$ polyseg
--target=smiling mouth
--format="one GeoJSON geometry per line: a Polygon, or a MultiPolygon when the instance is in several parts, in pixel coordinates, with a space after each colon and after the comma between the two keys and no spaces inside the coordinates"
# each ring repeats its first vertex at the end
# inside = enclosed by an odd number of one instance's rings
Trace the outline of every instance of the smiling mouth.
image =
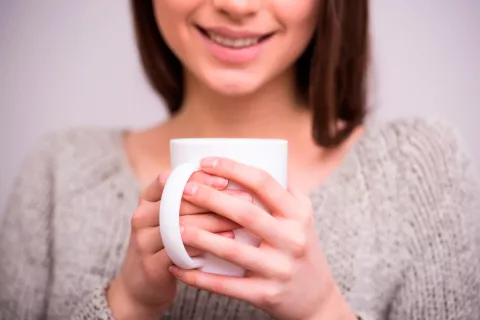
{"type": "Polygon", "coordinates": [[[226,35],[221,35],[213,31],[207,30],[199,26],[196,26],[199,31],[202,35],[206,37],[213,42],[219,45],[227,48],[236,49],[242,49],[254,46],[272,37],[274,33],[270,33],[265,35],[260,36],[240,37],[234,37],[236,38],[225,36],[226,35]]]}

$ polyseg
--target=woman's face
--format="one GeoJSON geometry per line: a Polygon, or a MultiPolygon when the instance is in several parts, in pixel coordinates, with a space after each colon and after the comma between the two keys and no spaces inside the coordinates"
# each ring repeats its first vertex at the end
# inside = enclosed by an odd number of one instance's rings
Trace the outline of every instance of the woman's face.
{"type": "Polygon", "coordinates": [[[188,73],[212,89],[224,95],[245,95],[253,92],[291,68],[309,43],[316,25],[318,0],[154,0],[154,6],[157,23],[165,41],[182,63],[188,73]]]}

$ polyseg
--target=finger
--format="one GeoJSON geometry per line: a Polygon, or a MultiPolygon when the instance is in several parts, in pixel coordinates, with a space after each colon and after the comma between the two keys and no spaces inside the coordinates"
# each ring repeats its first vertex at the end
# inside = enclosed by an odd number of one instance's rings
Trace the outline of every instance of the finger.
{"type": "Polygon", "coordinates": [[[264,205],[275,213],[286,217],[291,216],[295,211],[295,201],[288,191],[284,188],[269,174],[266,171],[225,158],[206,158],[201,161],[201,167],[203,171],[218,176],[224,177],[240,184],[256,194],[264,205]]]}
{"type": "Polygon", "coordinates": [[[192,215],[203,214],[209,212],[209,210],[202,208],[191,203],[187,201],[183,200],[181,201],[180,210],[180,214],[181,216],[186,215],[192,215]]]}
{"type": "Polygon", "coordinates": [[[202,214],[185,216],[180,216],[180,223],[183,225],[187,225],[206,230],[206,231],[216,233],[233,230],[241,228],[241,226],[234,222],[217,214],[211,213],[206,214],[202,214]]]}
{"type": "MultiPolygon", "coordinates": [[[[204,213],[210,212],[204,208],[200,207],[189,202],[184,200],[182,200],[181,204],[180,215],[188,215],[204,213]]],[[[244,191],[238,190],[223,190],[222,192],[241,199],[246,201],[253,202],[253,198],[251,194],[244,191]]]]}
{"type": "Polygon", "coordinates": [[[292,265],[286,256],[275,254],[275,251],[266,249],[262,250],[256,247],[242,243],[226,237],[222,237],[204,230],[188,226],[186,226],[182,234],[182,238],[184,243],[190,246],[214,255],[217,257],[266,277],[282,280],[288,279],[293,270],[292,265]]]}
{"type": "Polygon", "coordinates": [[[269,243],[273,246],[284,248],[284,232],[280,227],[280,222],[265,211],[259,207],[251,203],[244,201],[207,187],[193,183],[189,183],[185,189],[184,196],[187,200],[197,205],[205,208],[235,222],[269,243]]]}
{"type": "Polygon", "coordinates": [[[241,190],[232,189],[228,189],[223,191],[222,192],[231,196],[233,196],[248,202],[253,202],[253,197],[251,194],[251,193],[241,190]]]}
{"type": "Polygon", "coordinates": [[[160,251],[164,248],[161,236],[159,230],[158,226],[154,227],[145,228],[135,231],[137,232],[132,233],[132,238],[133,236],[138,250],[141,254],[150,255],[160,251]]]}
{"type": "Polygon", "coordinates": [[[191,286],[218,294],[236,299],[248,302],[255,305],[265,297],[266,289],[264,282],[256,278],[237,277],[225,276],[203,272],[198,270],[187,270],[181,269],[175,266],[171,266],[169,269],[172,274],[179,280],[191,286]]]}
{"type": "Polygon", "coordinates": [[[159,218],[158,214],[160,205],[159,202],[153,202],[145,201],[140,203],[131,218],[131,225],[134,230],[138,230],[144,228],[154,227],[158,227],[159,223],[159,218]]]}
{"type": "MultiPolygon", "coordinates": [[[[194,257],[199,256],[205,253],[205,252],[191,246],[185,245],[185,248],[190,257],[194,257]]],[[[225,232],[221,233],[216,234],[223,237],[234,239],[234,233],[232,232],[225,232]]]]}
{"type": "Polygon", "coordinates": [[[195,257],[200,256],[203,252],[201,250],[194,248],[190,246],[185,246],[185,248],[187,252],[190,257],[195,257]]]}
{"type": "MultiPolygon", "coordinates": [[[[209,213],[205,213],[203,214],[199,214],[180,217],[180,223],[192,225],[206,230],[212,232],[221,232],[241,228],[241,226],[232,221],[217,214],[209,213]]],[[[158,215],[159,207],[159,202],[145,202],[137,207],[131,219],[132,230],[150,229],[158,231],[159,223],[158,215]]],[[[155,232],[151,232],[152,236],[155,232]]],[[[203,209],[204,211],[208,210],[203,209]]]]}
{"type": "MultiPolygon", "coordinates": [[[[187,252],[190,257],[194,257],[199,256],[205,253],[205,252],[191,246],[187,245],[185,245],[185,248],[187,252]]],[[[230,231],[229,232],[225,232],[219,233],[216,235],[223,237],[233,239],[234,237],[234,233],[230,231]]]]}
{"type": "MultiPolygon", "coordinates": [[[[172,170],[169,170],[162,173],[143,190],[141,194],[141,200],[147,201],[154,202],[160,201],[163,192],[164,186],[172,170]]],[[[214,176],[204,172],[199,171],[193,174],[189,181],[204,184],[218,190],[224,190],[228,185],[228,180],[222,177],[214,176]]]]}
{"type": "MultiPolygon", "coordinates": [[[[151,227],[149,228],[141,229],[132,234],[133,239],[134,238],[137,249],[141,254],[147,255],[151,255],[156,253],[160,251],[164,248],[161,236],[158,227],[151,227]]],[[[217,231],[216,233],[220,236],[228,238],[234,238],[233,232],[229,231],[225,232],[217,231]]],[[[191,253],[197,255],[200,251],[196,248],[190,247],[191,253]]],[[[186,245],[187,253],[189,248],[186,245]]]]}
{"type": "Polygon", "coordinates": [[[169,172],[167,171],[168,172],[164,172],[158,176],[145,188],[142,191],[140,197],[140,204],[144,201],[151,202],[156,202],[160,201],[162,195],[163,189],[165,182],[168,178],[169,172]]]}
{"type": "MultiPolygon", "coordinates": [[[[161,250],[153,254],[145,257],[145,264],[151,266],[156,269],[159,273],[163,272],[161,266],[169,265],[173,265],[173,263],[166,252],[166,250],[161,250]]],[[[198,249],[186,246],[187,253],[192,257],[198,256],[202,254],[202,252],[198,249]]]]}
{"type": "Polygon", "coordinates": [[[143,264],[149,274],[154,277],[160,279],[165,277],[165,268],[172,265],[172,261],[168,256],[165,250],[162,250],[152,255],[145,256],[143,260],[143,264]]]}
{"type": "Polygon", "coordinates": [[[194,173],[189,180],[189,182],[194,182],[208,186],[218,190],[223,190],[227,188],[228,184],[228,180],[222,177],[216,176],[206,173],[202,171],[197,171],[199,172],[194,173]]]}

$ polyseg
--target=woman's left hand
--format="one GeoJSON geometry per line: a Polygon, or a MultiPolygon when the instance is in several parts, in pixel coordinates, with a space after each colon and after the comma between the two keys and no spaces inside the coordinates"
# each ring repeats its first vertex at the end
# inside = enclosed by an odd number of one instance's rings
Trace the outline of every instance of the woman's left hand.
{"type": "Polygon", "coordinates": [[[261,170],[225,158],[207,158],[202,161],[202,170],[213,175],[223,177],[238,183],[254,193],[269,212],[249,202],[237,199],[200,184],[188,183],[183,196],[187,201],[221,215],[237,223],[263,240],[258,248],[193,227],[184,226],[182,236],[184,243],[224,259],[249,270],[246,277],[233,277],[211,274],[195,270],[183,270],[174,266],[169,269],[180,281],[195,287],[248,302],[275,317],[281,319],[355,319],[332,276],[315,233],[312,215],[313,211],[309,198],[291,190],[286,190],[268,174],[261,170]]]}

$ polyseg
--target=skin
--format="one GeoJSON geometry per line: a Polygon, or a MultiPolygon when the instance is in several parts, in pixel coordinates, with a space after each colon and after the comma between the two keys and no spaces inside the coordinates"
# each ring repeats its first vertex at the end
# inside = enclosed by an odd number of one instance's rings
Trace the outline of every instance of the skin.
{"type": "Polygon", "coordinates": [[[340,147],[328,152],[315,144],[311,137],[311,115],[298,99],[295,91],[293,65],[310,40],[315,26],[317,0],[153,0],[157,24],[165,40],[184,66],[185,82],[185,97],[180,113],[164,122],[146,130],[128,133],[125,137],[125,148],[136,176],[145,187],[131,221],[131,237],[125,261],[116,279],[111,284],[106,295],[110,308],[117,319],[157,318],[173,303],[176,293],[176,280],[203,289],[246,301],[280,319],[355,319],[332,277],[318,240],[315,235],[312,217],[313,211],[308,194],[338,166],[361,131],[356,132],[340,147]],[[206,251],[250,269],[246,278],[229,278],[193,270],[182,270],[172,265],[164,249],[158,230],[158,213],[163,187],[169,172],[169,139],[183,137],[244,137],[281,138],[289,140],[289,189],[284,191],[267,173],[226,159],[204,159],[201,171],[193,175],[185,191],[181,209],[182,237],[192,257],[206,251]],[[242,64],[226,63],[215,59],[206,48],[196,29],[196,23],[206,27],[221,26],[264,33],[275,32],[255,60],[242,64]],[[263,240],[259,248],[249,247],[235,242],[231,231],[241,226],[247,228],[263,240]],[[225,191],[228,181],[235,181],[248,187],[249,193],[225,191]],[[264,211],[252,204],[252,195],[258,196],[270,211],[264,211]],[[319,285],[310,286],[313,280],[319,285]]]}

